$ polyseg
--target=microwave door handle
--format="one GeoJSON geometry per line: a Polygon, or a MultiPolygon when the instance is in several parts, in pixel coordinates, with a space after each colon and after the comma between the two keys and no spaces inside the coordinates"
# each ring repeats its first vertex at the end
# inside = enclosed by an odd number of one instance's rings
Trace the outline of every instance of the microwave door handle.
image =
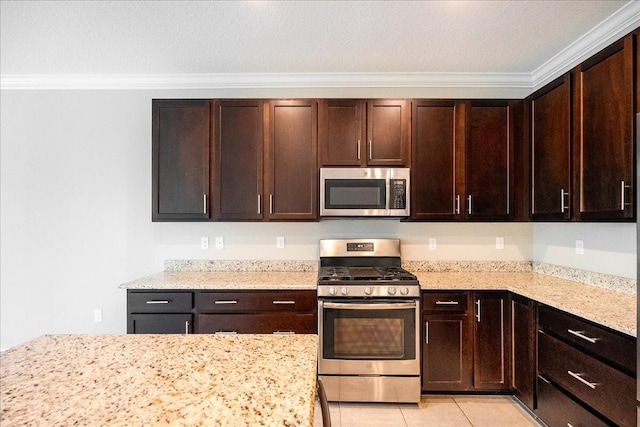
{"type": "Polygon", "coordinates": [[[407,309],[416,308],[416,303],[414,302],[383,303],[341,303],[325,302],[323,305],[324,308],[331,309],[361,310],[378,310],[401,309],[407,309]]]}

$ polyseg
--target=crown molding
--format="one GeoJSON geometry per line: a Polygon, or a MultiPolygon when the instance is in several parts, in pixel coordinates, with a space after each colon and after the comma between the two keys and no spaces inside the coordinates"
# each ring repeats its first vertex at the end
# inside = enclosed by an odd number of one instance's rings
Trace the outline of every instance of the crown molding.
{"type": "Polygon", "coordinates": [[[373,88],[460,89],[464,90],[481,89],[504,89],[529,94],[566,72],[602,49],[640,26],[640,1],[632,0],[616,12],[531,73],[446,73],[424,72],[402,73],[231,73],[209,74],[50,74],[0,75],[0,90],[91,90],[200,89],[281,89],[302,88],[306,89],[345,88],[373,88]]]}
{"type": "Polygon", "coordinates": [[[0,89],[5,90],[53,90],[164,89],[216,89],[239,88],[362,88],[496,88],[529,89],[531,85],[531,76],[525,73],[399,73],[227,73],[223,74],[122,74],[48,75],[44,74],[18,75],[5,75],[0,78],[0,89]]]}
{"type": "Polygon", "coordinates": [[[533,83],[533,91],[537,90],[554,79],[565,73],[603,49],[636,29],[640,27],[640,1],[634,0],[628,3],[588,32],[539,67],[531,73],[531,79],[533,83]]]}

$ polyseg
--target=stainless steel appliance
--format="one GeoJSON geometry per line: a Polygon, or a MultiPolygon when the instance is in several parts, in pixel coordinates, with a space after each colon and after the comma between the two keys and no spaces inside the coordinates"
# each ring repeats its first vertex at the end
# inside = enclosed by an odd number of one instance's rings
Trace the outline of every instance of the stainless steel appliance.
{"type": "Polygon", "coordinates": [[[421,393],[420,376],[420,313],[419,306],[420,286],[416,276],[401,268],[400,243],[399,239],[356,239],[352,240],[320,240],[320,268],[318,281],[319,349],[318,371],[329,401],[389,402],[419,402],[421,393]]]}
{"type": "Polygon", "coordinates": [[[324,217],[336,216],[341,217],[405,217],[410,215],[410,168],[320,168],[320,215],[324,217]]]}

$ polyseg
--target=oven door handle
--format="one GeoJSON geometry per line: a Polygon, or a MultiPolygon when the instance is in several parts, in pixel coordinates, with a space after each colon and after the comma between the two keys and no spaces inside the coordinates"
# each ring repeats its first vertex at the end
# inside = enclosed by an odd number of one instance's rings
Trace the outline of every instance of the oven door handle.
{"type": "Polygon", "coordinates": [[[416,308],[417,306],[416,302],[410,302],[386,303],[344,303],[324,302],[322,307],[329,309],[336,309],[359,310],[365,309],[366,310],[378,310],[397,309],[401,309],[416,308]]]}

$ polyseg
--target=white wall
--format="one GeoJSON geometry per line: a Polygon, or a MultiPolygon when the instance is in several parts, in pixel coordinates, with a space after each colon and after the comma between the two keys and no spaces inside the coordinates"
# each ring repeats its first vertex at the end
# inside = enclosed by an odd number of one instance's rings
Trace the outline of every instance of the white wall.
{"type": "MultiPolygon", "coordinates": [[[[201,97],[374,96],[410,96],[402,91],[368,92],[362,89],[354,92],[334,91],[201,91],[197,93],[182,91],[0,91],[0,185],[0,347],[6,348],[46,333],[126,333],[125,291],[116,288],[121,283],[162,270],[164,259],[316,259],[318,239],[345,237],[398,237],[402,239],[404,258],[408,260],[527,260],[544,258],[545,262],[559,263],[565,261],[564,253],[544,253],[543,245],[555,245],[555,238],[564,232],[526,223],[405,223],[394,220],[332,220],[315,223],[151,223],[151,98],[201,97]],[[200,250],[200,236],[225,236],[225,250],[200,250]],[[278,234],[286,237],[286,249],[275,249],[275,238],[278,234]],[[438,250],[429,252],[427,243],[430,236],[438,239],[438,250]],[[94,308],[104,309],[103,322],[93,322],[94,308]],[[505,237],[505,250],[495,250],[495,237],[505,237]]],[[[632,249],[628,223],[619,233],[616,227],[616,239],[625,241],[624,257],[617,257],[619,246],[594,246],[611,255],[602,264],[597,256],[589,257],[588,268],[598,270],[606,266],[623,273],[630,271],[632,249]],[[613,260],[619,260],[624,264],[617,267],[613,260]]],[[[585,235],[587,255],[593,244],[585,235]]],[[[607,232],[598,233],[603,241],[607,232]]]]}

